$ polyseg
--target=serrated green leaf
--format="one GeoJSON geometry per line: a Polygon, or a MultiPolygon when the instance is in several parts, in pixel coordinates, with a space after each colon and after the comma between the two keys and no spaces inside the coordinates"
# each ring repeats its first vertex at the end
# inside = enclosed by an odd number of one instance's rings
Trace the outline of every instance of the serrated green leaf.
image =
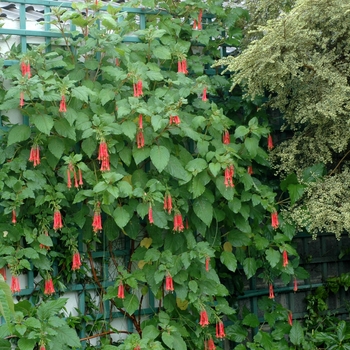
{"type": "Polygon", "coordinates": [[[115,223],[119,226],[117,227],[123,228],[127,225],[131,218],[131,217],[128,211],[127,211],[122,207],[117,207],[114,211],[113,213],[113,217],[115,221],[115,223]]]}
{"type": "Polygon", "coordinates": [[[234,137],[237,138],[241,138],[249,133],[249,129],[246,127],[242,125],[242,126],[237,127],[235,130],[234,137]]]}
{"type": "Polygon", "coordinates": [[[63,139],[55,137],[50,137],[48,141],[48,148],[51,153],[58,159],[60,159],[63,154],[65,147],[65,145],[63,139]]]}
{"type": "Polygon", "coordinates": [[[194,159],[188,162],[185,168],[186,170],[197,174],[207,168],[208,166],[207,162],[204,159],[200,158],[196,158],[198,159],[194,159]]]}
{"type": "Polygon", "coordinates": [[[147,325],[142,331],[142,337],[145,338],[152,340],[156,339],[158,336],[160,332],[154,325],[147,325]]]}
{"type": "Polygon", "coordinates": [[[255,275],[257,269],[256,260],[255,258],[249,257],[244,260],[243,265],[244,271],[248,279],[249,279],[255,275]]]}
{"type": "Polygon", "coordinates": [[[47,135],[49,135],[53,127],[54,123],[54,121],[52,117],[47,115],[39,114],[34,114],[36,115],[32,115],[30,119],[39,131],[47,135]]]}
{"type": "Polygon", "coordinates": [[[266,258],[269,262],[271,266],[271,267],[275,267],[278,263],[280,261],[281,255],[279,251],[271,248],[270,247],[267,251],[266,249],[266,258]]]}
{"type": "Polygon", "coordinates": [[[84,86],[80,86],[73,88],[71,91],[72,96],[73,96],[82,101],[87,103],[89,99],[89,96],[95,95],[95,93],[90,89],[84,86]]]}
{"type": "Polygon", "coordinates": [[[20,338],[18,341],[18,346],[20,350],[33,350],[35,345],[36,345],[36,341],[37,340],[33,339],[20,338]]]}
{"type": "Polygon", "coordinates": [[[165,46],[159,46],[161,45],[154,47],[152,51],[153,54],[156,58],[164,60],[169,59],[171,59],[171,53],[169,48],[165,46]]]}
{"type": "Polygon", "coordinates": [[[298,321],[294,321],[289,336],[290,336],[290,340],[293,345],[301,345],[304,339],[304,334],[303,329],[301,325],[298,321]]]}
{"type": "Polygon", "coordinates": [[[135,123],[131,121],[126,121],[122,123],[122,131],[129,139],[133,141],[135,140],[135,136],[136,134],[137,128],[135,123]]]}
{"type": "Polygon", "coordinates": [[[253,158],[257,155],[259,140],[255,138],[251,138],[247,137],[244,142],[244,144],[250,156],[253,158]]]}
{"type": "Polygon", "coordinates": [[[242,322],[245,325],[254,328],[259,326],[260,324],[260,322],[257,316],[258,315],[256,315],[252,313],[248,313],[244,318],[242,322]]]}
{"type": "Polygon", "coordinates": [[[304,192],[306,186],[299,184],[290,184],[288,187],[288,191],[291,201],[291,206],[303,196],[304,192]]]}
{"type": "Polygon", "coordinates": [[[193,209],[196,215],[209,227],[211,223],[213,218],[213,208],[212,204],[208,201],[208,199],[202,196],[203,197],[196,198],[193,204],[193,209]]]}
{"type": "Polygon", "coordinates": [[[29,138],[31,134],[31,130],[29,126],[25,125],[14,125],[10,130],[8,134],[8,140],[7,144],[8,146],[18,142],[24,141],[28,139],[30,139],[29,138]]]}
{"type": "Polygon", "coordinates": [[[123,305],[125,309],[125,311],[131,315],[139,308],[139,301],[136,295],[134,294],[130,294],[126,295],[124,300],[123,301],[123,305]]]}
{"type": "Polygon", "coordinates": [[[237,268],[237,260],[235,256],[232,252],[227,251],[223,251],[220,256],[220,260],[230,271],[235,272],[237,268]]]}
{"type": "Polygon", "coordinates": [[[158,171],[158,172],[162,172],[168,164],[170,159],[170,153],[168,149],[166,147],[162,146],[153,146],[151,149],[150,153],[150,157],[153,164],[158,171]]]}

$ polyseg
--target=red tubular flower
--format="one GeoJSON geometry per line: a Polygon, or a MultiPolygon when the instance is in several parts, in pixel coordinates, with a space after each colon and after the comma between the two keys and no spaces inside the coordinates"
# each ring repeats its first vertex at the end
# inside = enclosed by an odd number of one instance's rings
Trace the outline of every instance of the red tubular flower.
{"type": "Polygon", "coordinates": [[[14,208],[12,211],[12,223],[15,224],[16,224],[17,221],[16,216],[16,211],[14,208]]]}
{"type": "Polygon", "coordinates": [[[173,230],[179,232],[183,231],[184,229],[183,221],[181,213],[177,212],[174,216],[174,226],[173,230]]]}
{"type": "Polygon", "coordinates": [[[209,338],[206,345],[207,346],[207,350],[215,350],[216,348],[216,347],[212,338],[209,338]]]}
{"type": "Polygon", "coordinates": [[[171,275],[169,273],[166,277],[165,282],[165,290],[169,292],[170,292],[174,291],[173,280],[171,275]]]}
{"type": "Polygon", "coordinates": [[[218,339],[223,338],[227,335],[225,335],[224,325],[222,321],[218,321],[216,324],[216,336],[218,339]]]}
{"type": "Polygon", "coordinates": [[[100,171],[109,171],[110,169],[109,156],[107,143],[105,141],[101,141],[99,147],[98,158],[97,158],[101,163],[100,171]]]}
{"type": "Polygon", "coordinates": [[[97,233],[97,232],[102,230],[102,222],[101,215],[100,211],[95,211],[94,214],[93,218],[92,227],[94,232],[97,233]]]}
{"type": "Polygon", "coordinates": [[[138,80],[136,84],[135,82],[133,85],[134,97],[139,97],[143,95],[143,89],[142,91],[143,85],[142,80],[138,80]]]}
{"type": "Polygon", "coordinates": [[[198,29],[198,25],[197,20],[194,20],[193,24],[193,28],[192,26],[193,30],[197,30],[198,29]]]}
{"type": "Polygon", "coordinates": [[[45,295],[51,295],[55,293],[55,291],[53,283],[52,278],[49,278],[49,279],[45,281],[45,285],[44,292],[45,295]]]}
{"type": "Polygon", "coordinates": [[[82,265],[81,261],[80,254],[77,250],[73,255],[72,260],[72,270],[74,271],[80,269],[81,265],[82,265]]]}
{"type": "Polygon", "coordinates": [[[119,58],[116,58],[115,61],[115,65],[119,67],[120,65],[120,63],[119,58]]]}
{"type": "Polygon", "coordinates": [[[228,130],[225,130],[223,134],[223,144],[229,144],[230,142],[230,135],[228,130]]]}
{"type": "Polygon", "coordinates": [[[298,289],[298,283],[296,278],[294,278],[293,285],[293,290],[295,293],[298,289]]]}
{"type": "Polygon", "coordinates": [[[2,268],[0,268],[0,273],[3,277],[6,282],[7,279],[6,272],[6,268],[4,267],[2,268]]]}
{"type": "Polygon", "coordinates": [[[268,135],[268,141],[267,139],[268,145],[268,150],[272,150],[274,147],[273,140],[271,135],[268,135]]]}
{"type": "Polygon", "coordinates": [[[75,188],[78,188],[79,186],[77,175],[75,168],[73,172],[74,180],[74,184],[75,188]]]}
{"type": "Polygon", "coordinates": [[[170,193],[166,193],[168,194],[165,194],[164,199],[164,203],[163,207],[168,213],[169,214],[171,213],[172,209],[172,198],[170,193]]]}
{"type": "Polygon", "coordinates": [[[139,116],[139,122],[138,120],[139,125],[139,129],[143,129],[143,118],[141,113],[139,116]]]}
{"type": "Polygon", "coordinates": [[[17,276],[12,276],[11,281],[11,286],[10,288],[13,294],[19,292],[20,292],[21,288],[20,290],[20,286],[19,277],[17,276]]]}
{"type": "Polygon", "coordinates": [[[33,166],[35,167],[40,164],[40,150],[38,145],[33,145],[30,152],[29,161],[32,162],[33,162],[33,166]]]}
{"type": "Polygon", "coordinates": [[[133,350],[141,350],[140,345],[138,345],[135,347],[134,348],[133,350]]]}
{"type": "Polygon", "coordinates": [[[82,170],[80,169],[78,169],[79,183],[80,186],[84,185],[83,184],[82,170]]]}
{"type": "Polygon", "coordinates": [[[197,20],[198,24],[198,30],[202,30],[202,19],[203,11],[201,8],[199,11],[198,18],[198,22],[197,20]]]}
{"type": "Polygon", "coordinates": [[[43,343],[40,347],[40,350],[46,350],[46,348],[44,344],[43,343]]]}
{"type": "Polygon", "coordinates": [[[288,254],[284,249],[283,254],[283,267],[286,267],[288,264],[288,254]]]}
{"type": "Polygon", "coordinates": [[[170,116],[169,119],[169,125],[170,125],[174,124],[179,125],[181,122],[180,118],[176,115],[177,116],[170,116]]]}
{"type": "Polygon", "coordinates": [[[200,313],[200,319],[199,324],[203,327],[207,326],[208,324],[209,326],[209,321],[207,312],[206,310],[202,310],[200,313]]]}
{"type": "Polygon", "coordinates": [[[138,149],[143,148],[145,144],[144,135],[142,130],[140,130],[137,132],[136,139],[137,143],[137,147],[138,149]]]}
{"type": "Polygon", "coordinates": [[[205,262],[205,268],[207,272],[209,271],[210,257],[206,257],[205,262]]]}
{"type": "Polygon", "coordinates": [[[118,288],[118,292],[117,297],[121,299],[124,299],[125,297],[124,284],[123,286],[122,280],[119,284],[118,288]]]}
{"type": "Polygon", "coordinates": [[[149,223],[152,224],[154,223],[153,218],[153,212],[151,204],[150,203],[148,210],[148,215],[149,223]]]}
{"type": "Polygon", "coordinates": [[[182,73],[184,74],[188,74],[187,65],[187,61],[188,60],[184,59],[181,61],[182,69],[182,73]]]}
{"type": "Polygon", "coordinates": [[[271,226],[275,229],[277,229],[279,227],[278,214],[276,211],[272,213],[271,214],[271,226]]]}
{"type": "Polygon", "coordinates": [[[66,100],[64,95],[62,95],[61,98],[59,112],[65,113],[67,111],[66,106],[66,100]]]}
{"type": "Polygon", "coordinates": [[[207,89],[206,86],[203,90],[202,99],[202,101],[208,101],[207,94],[207,89]]]}
{"type": "Polygon", "coordinates": [[[247,171],[248,174],[251,175],[253,174],[253,170],[252,166],[248,166],[247,171]]]}
{"type": "Polygon", "coordinates": [[[20,99],[19,106],[22,107],[24,106],[24,94],[21,90],[20,95],[20,99]]]}
{"type": "Polygon", "coordinates": [[[269,284],[269,299],[273,299],[275,298],[273,286],[272,284],[269,284]]]}
{"type": "Polygon", "coordinates": [[[289,311],[288,316],[288,322],[291,327],[293,324],[293,316],[291,311],[289,311]]]}
{"type": "Polygon", "coordinates": [[[224,181],[224,185],[225,183],[226,188],[229,187],[234,187],[233,179],[234,173],[234,169],[233,165],[229,165],[231,166],[227,166],[227,168],[225,170],[224,181]]]}
{"type": "Polygon", "coordinates": [[[27,66],[25,62],[23,60],[20,64],[20,67],[22,76],[26,76],[25,75],[27,72],[27,66]]]}
{"type": "Polygon", "coordinates": [[[182,68],[182,61],[179,60],[178,63],[178,73],[183,73],[182,68]]]}
{"type": "Polygon", "coordinates": [[[70,165],[69,167],[68,165],[67,170],[67,188],[71,188],[72,185],[71,182],[70,165]]]}
{"type": "Polygon", "coordinates": [[[54,213],[54,219],[53,228],[56,232],[59,228],[60,230],[63,226],[62,222],[62,218],[61,214],[59,210],[55,210],[54,213]]]}

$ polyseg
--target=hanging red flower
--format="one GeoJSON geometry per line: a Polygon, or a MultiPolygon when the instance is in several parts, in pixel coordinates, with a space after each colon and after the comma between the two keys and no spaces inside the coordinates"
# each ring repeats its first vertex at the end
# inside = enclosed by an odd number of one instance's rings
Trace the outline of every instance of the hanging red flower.
{"type": "Polygon", "coordinates": [[[206,257],[205,262],[205,268],[207,272],[209,271],[210,257],[206,257]]]}
{"type": "Polygon", "coordinates": [[[75,169],[75,167],[73,171],[74,183],[74,187],[77,188],[79,187],[78,179],[77,174],[75,169]]]}
{"type": "Polygon", "coordinates": [[[208,324],[209,326],[209,321],[207,311],[205,309],[200,312],[200,319],[199,324],[203,327],[207,326],[208,324]]]}
{"type": "Polygon", "coordinates": [[[288,264],[288,255],[287,251],[284,250],[283,253],[283,267],[286,267],[288,264]]]}
{"type": "Polygon", "coordinates": [[[272,284],[269,284],[269,299],[273,299],[275,298],[273,286],[272,284]]]}
{"type": "Polygon", "coordinates": [[[139,97],[143,95],[143,85],[142,80],[138,80],[136,84],[135,82],[133,85],[134,97],[139,97]]]}
{"type": "Polygon", "coordinates": [[[148,213],[148,215],[149,223],[152,224],[154,223],[153,218],[153,210],[151,204],[149,204],[148,213]]]}
{"type": "Polygon", "coordinates": [[[175,124],[178,125],[182,122],[181,121],[179,117],[180,116],[175,115],[177,116],[170,116],[169,119],[169,125],[175,124]]]}
{"type": "Polygon", "coordinates": [[[229,187],[234,187],[233,179],[234,173],[234,169],[233,165],[229,165],[231,166],[227,166],[225,170],[224,181],[224,185],[225,183],[226,188],[229,187]]]}
{"type": "Polygon", "coordinates": [[[83,184],[82,170],[80,169],[78,169],[79,183],[80,186],[84,185],[83,184]]]}
{"type": "Polygon", "coordinates": [[[100,203],[98,202],[95,207],[95,208],[92,225],[93,231],[93,232],[97,233],[97,232],[102,230],[102,222],[100,208],[100,203]]]}
{"type": "Polygon", "coordinates": [[[54,219],[53,228],[56,232],[59,229],[63,228],[62,219],[62,217],[60,212],[58,209],[54,211],[54,219]]]}
{"type": "Polygon", "coordinates": [[[206,102],[207,100],[208,102],[207,93],[207,89],[208,88],[204,87],[202,95],[202,101],[206,102]]]}
{"type": "Polygon", "coordinates": [[[209,338],[205,344],[205,350],[215,350],[216,348],[215,344],[212,338],[209,338]]]}
{"type": "Polygon", "coordinates": [[[110,166],[108,148],[107,144],[103,139],[100,143],[99,147],[98,158],[97,158],[101,163],[100,171],[108,171],[110,170],[110,166]]]}
{"type": "Polygon", "coordinates": [[[248,174],[251,175],[253,174],[253,170],[252,166],[248,166],[247,171],[248,174]]]}
{"type": "Polygon", "coordinates": [[[143,129],[143,119],[142,114],[139,114],[139,118],[138,122],[139,126],[139,129],[143,129]]]}
{"type": "Polygon", "coordinates": [[[121,280],[118,287],[118,292],[117,297],[121,299],[124,299],[125,297],[125,293],[124,286],[121,280]]]}
{"type": "Polygon", "coordinates": [[[199,11],[197,23],[197,28],[198,30],[202,30],[202,19],[203,11],[201,8],[199,11]]]}
{"type": "Polygon", "coordinates": [[[298,289],[298,283],[296,278],[294,278],[293,285],[293,290],[295,293],[298,289]]]}
{"type": "Polygon", "coordinates": [[[145,144],[144,135],[142,130],[139,130],[137,133],[136,137],[137,147],[138,149],[143,148],[145,144]]]}
{"type": "Polygon", "coordinates": [[[230,135],[228,130],[225,130],[223,134],[223,144],[230,144],[230,135]]]}
{"type": "Polygon", "coordinates": [[[21,69],[22,76],[27,76],[29,79],[31,76],[31,71],[30,64],[28,61],[27,63],[23,61],[22,61],[20,65],[21,69]]]}
{"type": "Polygon", "coordinates": [[[49,278],[49,279],[45,281],[45,285],[44,292],[45,295],[51,295],[55,293],[55,291],[53,283],[52,278],[49,278]]]}
{"type": "Polygon", "coordinates": [[[72,185],[71,180],[71,179],[70,164],[69,166],[68,164],[67,171],[67,188],[69,188],[70,189],[72,185]]]}
{"type": "Polygon", "coordinates": [[[274,212],[272,212],[271,215],[271,226],[274,228],[272,229],[277,229],[279,227],[278,214],[276,211],[274,212]]]}
{"type": "Polygon", "coordinates": [[[171,275],[169,274],[167,274],[165,281],[165,290],[169,292],[170,292],[174,291],[173,280],[171,275]]]}
{"type": "Polygon", "coordinates": [[[135,347],[134,348],[133,350],[141,350],[140,345],[138,345],[135,347]]]}
{"type": "Polygon", "coordinates": [[[20,95],[20,99],[19,106],[22,107],[24,106],[24,94],[21,90],[20,95]]]}
{"type": "Polygon", "coordinates": [[[64,95],[62,95],[61,98],[59,110],[59,112],[64,113],[67,111],[66,106],[66,100],[64,95]]]}
{"type": "Polygon", "coordinates": [[[288,322],[290,326],[293,326],[293,316],[291,311],[289,311],[288,316],[288,322]]]}
{"type": "Polygon", "coordinates": [[[74,271],[80,269],[81,265],[82,265],[81,260],[80,254],[77,250],[73,255],[72,260],[72,270],[74,271]]]}
{"type": "Polygon", "coordinates": [[[40,164],[40,150],[38,145],[33,145],[30,152],[29,161],[32,162],[33,162],[33,166],[35,167],[40,164]]]}
{"type": "Polygon", "coordinates": [[[15,293],[20,292],[21,288],[20,287],[19,277],[17,276],[12,276],[11,280],[11,284],[10,288],[12,293],[14,294],[15,293]]]}
{"type": "Polygon", "coordinates": [[[227,335],[225,335],[224,325],[222,321],[221,320],[216,323],[216,338],[221,339],[219,338],[223,338],[227,335]]]}
{"type": "Polygon", "coordinates": [[[7,268],[4,267],[0,268],[0,275],[2,275],[2,276],[6,282],[7,279],[6,270],[6,269],[7,268]]]}
{"type": "Polygon", "coordinates": [[[171,213],[172,209],[172,198],[170,193],[166,193],[164,197],[164,203],[163,207],[168,213],[169,214],[171,213]]]}
{"type": "Polygon", "coordinates": [[[119,58],[116,58],[115,61],[115,65],[119,67],[120,66],[120,62],[119,58]]]}
{"type": "Polygon", "coordinates": [[[174,226],[173,230],[179,232],[183,231],[184,230],[183,219],[181,213],[177,212],[174,216],[174,226]]]}
{"type": "Polygon", "coordinates": [[[179,58],[178,63],[178,73],[180,73],[187,74],[188,72],[187,67],[187,63],[186,59],[182,59],[181,61],[179,58]]]}
{"type": "Polygon", "coordinates": [[[16,211],[14,208],[12,211],[12,223],[15,224],[17,223],[16,212],[16,211]]]}
{"type": "Polygon", "coordinates": [[[40,347],[40,350],[46,350],[46,348],[44,344],[43,343],[40,347]]]}
{"type": "Polygon", "coordinates": [[[274,147],[273,140],[271,135],[268,135],[267,144],[268,142],[268,150],[272,150],[274,147]]]}

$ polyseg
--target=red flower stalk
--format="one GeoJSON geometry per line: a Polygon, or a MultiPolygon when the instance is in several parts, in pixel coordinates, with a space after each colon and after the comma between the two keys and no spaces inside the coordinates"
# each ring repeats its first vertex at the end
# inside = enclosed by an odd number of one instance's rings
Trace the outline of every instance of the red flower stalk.
{"type": "Polygon", "coordinates": [[[272,150],[274,147],[273,140],[271,135],[268,135],[268,141],[267,139],[268,145],[268,150],[272,150]]]}
{"type": "Polygon", "coordinates": [[[141,113],[139,116],[139,122],[138,120],[139,125],[139,129],[143,129],[143,118],[141,113]]]}
{"type": "Polygon", "coordinates": [[[77,250],[73,255],[72,260],[72,270],[74,271],[80,269],[81,265],[82,265],[81,261],[80,254],[77,250]]]}
{"type": "Polygon", "coordinates": [[[135,97],[139,97],[143,95],[143,91],[142,89],[143,87],[142,80],[138,80],[138,82],[133,84],[134,96],[135,97]]]}
{"type": "Polygon", "coordinates": [[[225,335],[224,325],[222,321],[220,321],[216,323],[216,336],[218,339],[223,338],[227,335],[225,335]]]}
{"type": "Polygon", "coordinates": [[[230,142],[230,135],[228,130],[225,130],[223,134],[223,144],[229,144],[230,142]]]}
{"type": "Polygon", "coordinates": [[[80,169],[78,169],[79,181],[79,185],[82,186],[83,184],[82,170],[80,169]]]}
{"type": "Polygon", "coordinates": [[[22,107],[24,106],[24,94],[21,90],[20,95],[20,99],[19,106],[22,107]]]}
{"type": "Polygon", "coordinates": [[[178,63],[178,73],[183,73],[182,66],[182,61],[179,60],[178,63]]]}
{"type": "Polygon", "coordinates": [[[272,213],[271,214],[271,226],[274,228],[272,229],[277,229],[279,227],[278,214],[276,211],[272,213]]]}
{"type": "Polygon", "coordinates": [[[67,111],[66,106],[66,100],[64,95],[62,95],[61,98],[59,110],[59,112],[65,113],[67,111]]]}
{"type": "Polygon", "coordinates": [[[283,253],[283,267],[286,267],[288,264],[288,255],[287,251],[284,250],[283,253]]]}
{"type": "Polygon", "coordinates": [[[169,125],[170,125],[174,124],[179,125],[181,122],[180,118],[176,115],[177,116],[170,116],[169,119],[169,125]]]}
{"type": "Polygon", "coordinates": [[[20,65],[22,76],[25,76],[27,72],[27,65],[26,63],[22,61],[20,65]]]}
{"type": "Polygon", "coordinates": [[[225,183],[226,188],[229,187],[234,187],[233,179],[234,173],[234,169],[233,165],[229,165],[231,166],[227,166],[227,168],[225,170],[224,181],[224,185],[225,183]]]}
{"type": "Polygon", "coordinates": [[[44,292],[45,295],[51,295],[55,293],[55,291],[53,283],[52,278],[49,278],[49,279],[45,281],[45,285],[44,292]]]}
{"type": "Polygon", "coordinates": [[[164,204],[163,206],[164,210],[168,211],[168,214],[170,214],[172,210],[172,198],[170,194],[171,193],[167,193],[166,195],[165,193],[164,200],[164,204]]]}
{"type": "Polygon", "coordinates": [[[136,139],[137,143],[137,147],[138,149],[143,148],[145,144],[144,135],[142,130],[140,130],[137,132],[136,139]]]}
{"type": "Polygon", "coordinates": [[[0,268],[0,273],[3,277],[6,282],[7,279],[6,272],[6,268],[4,267],[2,268],[0,268]]]}
{"type": "Polygon", "coordinates": [[[118,292],[117,297],[121,299],[124,299],[125,297],[124,286],[121,280],[118,287],[118,292]]]}
{"type": "Polygon", "coordinates": [[[207,94],[207,89],[206,86],[203,90],[202,99],[202,101],[208,101],[207,94]]]}
{"type": "Polygon", "coordinates": [[[298,289],[298,283],[296,278],[294,278],[293,285],[293,290],[295,293],[298,289]]]}
{"type": "Polygon", "coordinates": [[[166,277],[165,284],[165,290],[169,292],[170,292],[174,291],[173,280],[171,275],[169,273],[166,277]]]}
{"type": "Polygon", "coordinates": [[[97,233],[97,232],[102,230],[102,222],[101,215],[100,211],[95,211],[94,214],[93,218],[92,227],[94,232],[97,233]]]}
{"type": "Polygon", "coordinates": [[[54,219],[53,228],[56,232],[59,228],[60,230],[63,226],[62,222],[62,218],[61,214],[59,210],[55,210],[54,213],[54,219]]]}
{"type": "Polygon", "coordinates": [[[205,262],[205,268],[207,272],[209,271],[210,257],[206,257],[205,262]]]}
{"type": "Polygon", "coordinates": [[[183,231],[184,229],[183,221],[181,213],[177,212],[179,213],[175,213],[174,218],[174,226],[173,230],[179,232],[183,231]]]}
{"type": "Polygon", "coordinates": [[[247,171],[248,174],[251,175],[253,174],[253,170],[252,166],[248,166],[247,171]]]}
{"type": "Polygon", "coordinates": [[[273,286],[272,284],[269,284],[269,299],[273,299],[275,298],[273,286]]]}
{"type": "Polygon", "coordinates": [[[74,180],[74,184],[75,188],[78,188],[79,186],[77,175],[75,168],[73,172],[74,180]]]}
{"type": "Polygon", "coordinates": [[[67,168],[67,188],[71,188],[72,184],[71,183],[70,164],[67,168]]]}
{"type": "Polygon", "coordinates": [[[198,24],[198,28],[196,29],[201,30],[202,30],[202,19],[203,11],[201,8],[198,15],[198,22],[197,20],[198,24]]]}
{"type": "Polygon", "coordinates": [[[193,23],[193,28],[192,26],[193,30],[197,30],[198,28],[198,24],[196,18],[193,23]]]}
{"type": "Polygon", "coordinates": [[[16,216],[16,211],[14,208],[12,211],[12,223],[15,224],[16,224],[17,221],[16,216]]]}
{"type": "Polygon", "coordinates": [[[20,286],[19,277],[17,276],[12,276],[11,281],[11,287],[10,287],[13,294],[19,292],[20,292],[21,288],[20,290],[20,286]]]}
{"type": "Polygon", "coordinates": [[[215,350],[216,348],[216,347],[212,338],[209,338],[206,344],[205,345],[205,349],[210,350],[215,350]]]}
{"type": "Polygon", "coordinates": [[[101,141],[99,147],[98,159],[101,163],[100,171],[109,171],[110,169],[109,156],[107,143],[105,141],[101,141]]]}
{"type": "Polygon", "coordinates": [[[290,326],[293,326],[293,316],[291,311],[289,311],[288,316],[288,322],[290,326]]]}
{"type": "Polygon", "coordinates": [[[33,145],[30,152],[29,161],[32,162],[33,162],[33,166],[35,167],[40,164],[40,150],[38,145],[33,145]]]}
{"type": "Polygon", "coordinates": [[[199,324],[203,327],[207,326],[208,324],[209,326],[209,321],[207,312],[206,310],[202,310],[200,313],[200,319],[199,324]]]}
{"type": "Polygon", "coordinates": [[[149,223],[152,224],[154,223],[153,218],[153,212],[151,204],[150,203],[148,211],[148,215],[149,223]]]}

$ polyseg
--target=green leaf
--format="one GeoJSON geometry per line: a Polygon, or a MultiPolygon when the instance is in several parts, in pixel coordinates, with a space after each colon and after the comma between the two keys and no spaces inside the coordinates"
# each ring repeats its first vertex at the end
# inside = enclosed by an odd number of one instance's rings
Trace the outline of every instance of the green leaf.
{"type": "Polygon", "coordinates": [[[91,157],[94,152],[96,151],[97,147],[97,142],[94,137],[90,137],[84,140],[83,141],[81,145],[82,149],[86,154],[89,157],[91,157]]]}
{"type": "Polygon", "coordinates": [[[191,180],[191,176],[184,168],[179,159],[171,155],[170,158],[169,162],[165,169],[165,171],[169,173],[171,176],[175,178],[183,181],[183,184],[186,183],[191,180]]]}
{"type": "Polygon", "coordinates": [[[118,207],[114,210],[113,215],[113,217],[115,221],[115,223],[119,226],[117,227],[123,228],[127,225],[131,218],[131,216],[128,211],[127,211],[122,207],[118,207]]]}
{"type": "Polygon", "coordinates": [[[248,279],[255,275],[257,269],[256,260],[255,258],[249,257],[251,258],[246,258],[243,263],[243,265],[244,271],[248,279]]]}
{"type": "Polygon", "coordinates": [[[60,159],[63,154],[65,147],[64,140],[60,138],[54,137],[50,137],[48,141],[48,148],[51,153],[58,159],[60,159]]]}
{"type": "Polygon", "coordinates": [[[87,103],[89,99],[89,95],[95,95],[95,93],[90,89],[84,86],[80,86],[73,88],[71,91],[72,96],[75,97],[80,100],[87,103]]]}
{"type": "Polygon", "coordinates": [[[252,313],[248,313],[244,318],[242,322],[245,325],[254,328],[259,326],[260,324],[260,322],[257,316],[258,315],[256,315],[252,313]]]}
{"type": "Polygon", "coordinates": [[[37,114],[30,116],[30,119],[39,131],[47,135],[49,135],[51,130],[52,130],[54,123],[54,121],[52,117],[47,115],[37,114]]]}
{"type": "Polygon", "coordinates": [[[56,333],[57,333],[56,337],[53,338],[51,342],[55,344],[54,350],[65,349],[66,345],[73,348],[81,348],[81,345],[80,340],[75,330],[66,325],[55,329],[56,333]]]}
{"type": "Polygon", "coordinates": [[[156,58],[164,60],[169,59],[171,59],[171,52],[169,48],[165,46],[156,46],[158,47],[154,47],[152,51],[153,54],[156,58]]]}
{"type": "Polygon", "coordinates": [[[271,267],[275,267],[278,263],[280,261],[281,255],[279,251],[277,250],[272,249],[274,248],[268,248],[270,249],[266,250],[266,258],[269,262],[271,266],[271,267]]]}
{"type": "Polygon", "coordinates": [[[221,165],[218,163],[210,163],[209,165],[209,169],[213,176],[216,177],[221,171],[221,165]]]}
{"type": "Polygon", "coordinates": [[[242,125],[238,127],[235,130],[234,137],[237,138],[241,138],[249,133],[249,129],[246,127],[242,125]]]}
{"type": "Polygon", "coordinates": [[[298,321],[294,321],[289,335],[291,343],[294,345],[301,345],[304,339],[304,334],[303,329],[301,325],[298,321]]]}
{"type": "Polygon", "coordinates": [[[158,172],[162,172],[168,164],[170,159],[170,153],[168,149],[166,147],[162,146],[153,146],[151,149],[150,153],[150,157],[153,164],[158,171],[158,172]]]}
{"type": "Polygon", "coordinates": [[[6,282],[1,282],[0,280],[0,315],[5,318],[6,323],[10,324],[12,318],[14,313],[14,306],[12,294],[10,288],[7,284],[6,282]]]}
{"type": "Polygon", "coordinates": [[[162,335],[162,340],[168,348],[173,349],[174,349],[174,337],[170,334],[167,332],[163,332],[162,335]]]}
{"type": "Polygon", "coordinates": [[[0,350],[10,350],[12,349],[11,344],[8,340],[2,339],[0,339],[0,350]]]}
{"type": "Polygon", "coordinates": [[[213,208],[212,204],[208,201],[208,199],[202,196],[194,200],[193,207],[193,209],[196,215],[209,227],[211,223],[213,218],[213,208]]]}
{"type": "Polygon", "coordinates": [[[152,340],[156,339],[158,336],[160,332],[154,325],[147,325],[142,331],[142,338],[146,338],[152,340]]]}
{"type": "Polygon", "coordinates": [[[31,134],[31,130],[29,126],[25,125],[21,124],[23,125],[16,125],[11,128],[8,134],[8,140],[7,144],[8,146],[18,142],[24,141],[28,139],[30,139],[29,138],[31,134]]]}
{"type": "Polygon", "coordinates": [[[291,206],[303,196],[304,192],[306,186],[299,184],[291,184],[288,186],[288,190],[291,201],[291,206]]]}
{"type": "Polygon", "coordinates": [[[122,131],[129,139],[133,141],[135,140],[135,136],[136,134],[137,128],[135,123],[131,121],[126,121],[122,123],[122,131]]]}
{"type": "Polygon", "coordinates": [[[237,260],[235,256],[232,252],[227,251],[223,251],[220,256],[220,260],[230,271],[235,272],[237,268],[237,260]]]}
{"type": "Polygon", "coordinates": [[[255,138],[246,138],[244,142],[246,148],[250,156],[253,158],[257,155],[258,147],[259,140],[255,138]]]}
{"type": "Polygon", "coordinates": [[[192,172],[196,174],[202,171],[208,167],[208,165],[207,163],[204,159],[200,158],[196,158],[198,159],[194,159],[188,162],[185,168],[188,171],[192,172]]]}
{"type": "Polygon", "coordinates": [[[46,302],[44,302],[38,307],[37,312],[38,318],[43,321],[47,319],[61,311],[65,305],[68,299],[66,298],[59,298],[59,299],[46,302]]]}
{"type": "Polygon", "coordinates": [[[132,294],[128,294],[125,297],[124,301],[123,299],[123,305],[125,309],[125,311],[131,315],[139,308],[139,301],[136,295],[132,294]]]}
{"type": "Polygon", "coordinates": [[[35,345],[36,345],[36,339],[34,339],[20,338],[18,341],[18,346],[20,350],[33,350],[35,345]]]}

